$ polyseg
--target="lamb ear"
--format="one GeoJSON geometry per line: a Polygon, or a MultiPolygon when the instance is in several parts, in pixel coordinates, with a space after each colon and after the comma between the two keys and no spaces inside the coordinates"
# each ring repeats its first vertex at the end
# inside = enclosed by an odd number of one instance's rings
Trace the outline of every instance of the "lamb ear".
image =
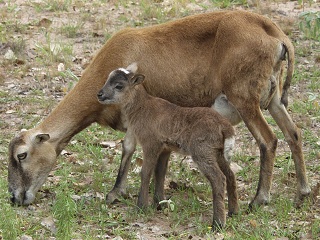
{"type": "Polygon", "coordinates": [[[44,134],[43,133],[36,135],[36,136],[34,140],[35,143],[42,143],[48,141],[50,139],[50,135],[48,134],[44,134]]]}
{"type": "Polygon", "coordinates": [[[142,83],[144,81],[145,77],[145,76],[141,74],[137,74],[135,75],[130,79],[130,83],[133,85],[137,85],[142,83]]]}
{"type": "Polygon", "coordinates": [[[135,74],[137,72],[138,66],[136,62],[135,62],[131,64],[125,69],[128,70],[130,72],[135,74]]]}

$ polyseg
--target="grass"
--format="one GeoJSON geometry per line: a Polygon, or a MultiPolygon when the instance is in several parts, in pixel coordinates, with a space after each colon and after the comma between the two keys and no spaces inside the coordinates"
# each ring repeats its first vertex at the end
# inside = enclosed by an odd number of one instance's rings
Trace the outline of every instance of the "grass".
{"type": "Polygon", "coordinates": [[[77,212],[77,206],[76,202],[72,199],[72,195],[74,195],[72,188],[71,189],[68,183],[70,181],[69,179],[68,172],[71,170],[66,167],[60,171],[63,171],[62,175],[63,177],[60,182],[58,191],[56,193],[56,199],[52,208],[53,215],[56,220],[57,229],[56,236],[59,239],[72,239],[75,228],[75,223],[76,219],[75,219],[77,212]]]}
{"type": "Polygon", "coordinates": [[[2,219],[0,222],[0,237],[1,235],[3,239],[15,239],[19,236],[21,235],[21,224],[22,226],[21,220],[17,214],[14,208],[12,208],[12,207],[8,201],[9,197],[9,195],[5,189],[7,188],[7,184],[6,179],[0,178],[0,209],[2,217],[2,219]]]}
{"type": "MultiPolygon", "coordinates": [[[[0,129],[0,211],[3,216],[0,220],[0,239],[20,239],[24,235],[37,239],[105,239],[119,236],[123,239],[137,239],[139,234],[147,238],[162,239],[211,239],[215,237],[227,239],[275,239],[280,238],[297,239],[304,238],[315,239],[320,236],[319,206],[307,201],[299,210],[295,208],[293,202],[296,185],[294,165],[289,153],[279,149],[274,169],[274,178],[271,195],[273,201],[267,206],[260,207],[252,212],[247,212],[247,204],[254,196],[259,175],[259,155],[250,135],[243,124],[237,128],[239,148],[233,160],[243,168],[237,175],[241,211],[238,215],[227,219],[227,227],[219,234],[215,234],[210,231],[212,216],[211,192],[207,180],[181,156],[173,156],[170,162],[170,168],[167,174],[167,182],[173,181],[179,187],[175,188],[166,187],[166,193],[175,208],[158,211],[151,207],[145,212],[136,211],[136,203],[140,180],[138,165],[134,160],[128,178],[128,197],[113,205],[107,206],[104,201],[105,195],[112,187],[116,178],[121,156],[121,143],[125,134],[93,125],[75,136],[65,150],[71,155],[59,156],[56,167],[52,172],[47,181],[38,193],[35,204],[28,207],[17,207],[10,204],[7,189],[7,148],[9,140],[22,128],[31,128],[39,123],[74,85],[84,69],[83,62],[89,62],[91,58],[107,39],[117,30],[127,26],[145,26],[196,13],[200,10],[191,9],[189,4],[196,4],[204,11],[211,11],[217,8],[229,8],[240,5],[247,7],[247,1],[239,0],[209,1],[199,4],[195,1],[178,0],[169,2],[164,8],[161,1],[144,0],[135,4],[131,1],[72,1],[62,0],[34,2],[26,1],[22,6],[13,0],[4,7],[0,6],[0,69],[3,73],[0,84],[0,112],[1,116],[0,129]],[[20,65],[13,61],[6,61],[1,57],[7,50],[8,45],[18,58],[26,62],[20,65]],[[45,15],[53,23],[46,29],[35,24],[45,15]],[[116,146],[107,148],[101,146],[100,141],[115,141],[116,146]],[[64,71],[58,72],[57,67],[60,62],[66,66],[64,71]],[[35,15],[27,18],[22,14],[29,12],[35,15]],[[59,20],[66,24],[58,25],[59,20]]],[[[320,163],[319,134],[320,109],[319,82],[319,44],[314,40],[313,17],[310,21],[305,14],[299,21],[309,21],[310,25],[291,26],[293,35],[299,27],[302,31],[299,36],[291,36],[295,38],[297,61],[295,75],[290,94],[289,112],[303,130],[303,140],[308,176],[314,186],[319,180],[320,163]]],[[[267,117],[268,123],[274,127],[277,137],[284,139],[271,117],[267,117]]],[[[134,159],[142,157],[139,149],[134,155],[134,159]]]]}
{"type": "Polygon", "coordinates": [[[84,24],[82,23],[72,23],[72,22],[62,26],[61,29],[61,33],[65,35],[66,37],[70,38],[74,38],[80,35],[80,31],[82,28],[84,24]]]}
{"type": "Polygon", "coordinates": [[[235,5],[247,6],[247,1],[245,0],[211,0],[212,3],[220,8],[228,8],[235,5]]]}
{"type": "Polygon", "coordinates": [[[35,49],[38,54],[38,61],[44,62],[47,66],[53,63],[58,63],[62,62],[63,63],[67,63],[71,61],[69,59],[72,54],[73,50],[71,45],[70,44],[62,43],[52,39],[50,34],[46,32],[45,35],[45,39],[46,39],[45,43],[40,43],[35,45],[37,49],[35,49]]]}
{"type": "Polygon", "coordinates": [[[320,11],[307,11],[309,12],[305,12],[300,15],[300,19],[299,28],[303,31],[306,38],[314,39],[315,40],[320,41],[320,11]]]}

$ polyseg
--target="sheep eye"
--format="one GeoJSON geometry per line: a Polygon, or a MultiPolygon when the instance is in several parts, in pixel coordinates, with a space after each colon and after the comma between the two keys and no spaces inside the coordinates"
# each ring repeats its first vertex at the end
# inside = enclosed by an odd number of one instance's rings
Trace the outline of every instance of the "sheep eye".
{"type": "Polygon", "coordinates": [[[116,85],[115,88],[116,89],[120,91],[124,88],[123,87],[122,85],[116,85]]]}
{"type": "Polygon", "coordinates": [[[17,157],[19,161],[24,160],[27,156],[27,152],[23,152],[25,153],[18,154],[17,157]]]}

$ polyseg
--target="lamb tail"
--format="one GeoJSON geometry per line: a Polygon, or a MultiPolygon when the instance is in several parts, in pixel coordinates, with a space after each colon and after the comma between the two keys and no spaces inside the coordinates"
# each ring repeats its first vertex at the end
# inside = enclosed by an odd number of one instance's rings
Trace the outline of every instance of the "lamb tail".
{"type": "Polygon", "coordinates": [[[226,138],[224,142],[224,155],[225,159],[229,162],[231,162],[231,159],[233,155],[233,150],[235,142],[235,138],[233,135],[232,137],[226,138]]]}

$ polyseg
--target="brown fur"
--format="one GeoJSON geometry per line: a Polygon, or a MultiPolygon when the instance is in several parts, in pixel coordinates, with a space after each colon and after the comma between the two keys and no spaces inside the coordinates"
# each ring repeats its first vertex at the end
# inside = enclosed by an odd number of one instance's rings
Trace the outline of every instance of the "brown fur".
{"type": "MultiPolygon", "coordinates": [[[[125,29],[117,33],[104,45],[84,72],[79,82],[75,87],[40,125],[22,135],[31,138],[40,133],[46,133],[51,136],[46,145],[40,146],[55,150],[57,156],[74,135],[94,122],[120,130],[125,132],[126,126],[118,107],[100,105],[96,99],[96,94],[103,85],[106,78],[113,69],[135,62],[139,63],[139,70],[147,77],[144,86],[149,94],[160,97],[182,106],[211,106],[215,98],[223,92],[239,113],[260,147],[261,158],[260,175],[257,192],[251,204],[263,204],[268,202],[271,184],[277,139],[261,113],[260,106],[267,108],[281,129],[290,147],[295,164],[297,176],[297,197],[302,198],[310,193],[306,175],[300,132],[292,121],[283,104],[287,102],[287,89],[290,84],[293,72],[294,54],[293,47],[288,37],[269,19],[259,15],[242,11],[223,11],[196,15],[154,26],[137,29],[125,29]],[[286,52],[288,57],[288,66],[286,82],[282,82],[281,73],[284,67],[282,63],[286,52]],[[276,87],[272,86],[275,79],[276,87]]],[[[118,194],[125,192],[126,178],[129,169],[130,159],[135,149],[135,144],[130,135],[126,135],[122,160],[115,186],[108,196],[108,201],[114,200],[118,194]]],[[[9,174],[16,176],[8,180],[17,202],[30,202],[22,199],[24,189],[17,187],[22,176],[13,163],[9,165],[9,174]]],[[[28,145],[24,145],[29,156],[24,160],[25,170],[39,165],[40,158],[28,150],[37,147],[32,142],[28,145]]],[[[48,172],[52,166],[52,160],[48,158],[47,163],[43,162],[39,171],[48,172]]],[[[41,186],[35,176],[31,180],[34,192],[41,186]]],[[[17,154],[10,151],[10,162],[17,162],[17,154]]],[[[36,175],[31,171],[30,176],[36,175]]]]}
{"type": "Polygon", "coordinates": [[[185,107],[180,107],[160,98],[149,95],[141,84],[144,79],[143,75],[136,74],[136,64],[131,64],[126,71],[116,70],[111,73],[106,83],[98,94],[99,101],[104,104],[119,104],[128,123],[127,132],[131,132],[142,146],[144,159],[141,174],[141,186],[138,201],[138,208],[145,208],[148,204],[148,196],[150,179],[153,172],[155,171],[155,204],[164,199],[163,186],[167,163],[171,151],[177,151],[183,154],[191,155],[193,159],[210,182],[212,188],[213,204],[213,228],[225,226],[224,192],[227,178],[227,190],[229,198],[229,213],[236,213],[238,210],[236,187],[236,180],[228,161],[224,156],[230,156],[229,152],[233,148],[226,139],[234,139],[234,131],[230,122],[215,111],[208,108],[200,107],[189,108],[185,107]]]}

